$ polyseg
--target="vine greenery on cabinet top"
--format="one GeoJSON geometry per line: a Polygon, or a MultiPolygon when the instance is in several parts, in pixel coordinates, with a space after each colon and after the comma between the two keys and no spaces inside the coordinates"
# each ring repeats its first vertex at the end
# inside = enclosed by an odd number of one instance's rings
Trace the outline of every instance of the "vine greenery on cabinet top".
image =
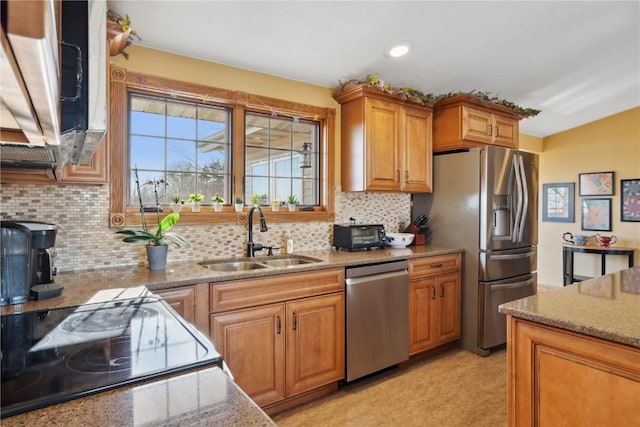
{"type": "Polygon", "coordinates": [[[469,92],[460,91],[437,95],[431,93],[426,94],[414,87],[408,86],[404,86],[396,87],[386,83],[373,74],[369,74],[363,79],[353,79],[345,81],[339,81],[339,86],[338,90],[343,91],[347,89],[351,86],[364,85],[369,87],[376,88],[388,93],[399,95],[402,99],[411,101],[422,105],[433,106],[436,102],[456,96],[461,95],[468,95],[484,102],[489,102],[506,107],[518,113],[527,118],[536,117],[542,110],[521,107],[511,102],[493,95],[491,91],[481,91],[473,90],[469,92]]]}

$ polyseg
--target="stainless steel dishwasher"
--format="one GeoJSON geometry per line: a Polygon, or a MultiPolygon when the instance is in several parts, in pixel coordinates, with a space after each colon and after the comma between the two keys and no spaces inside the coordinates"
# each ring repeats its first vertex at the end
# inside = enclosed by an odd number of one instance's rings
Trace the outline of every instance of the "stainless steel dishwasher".
{"type": "Polygon", "coordinates": [[[408,264],[406,260],[351,268],[346,268],[346,381],[348,382],[396,364],[408,359],[408,264]]]}

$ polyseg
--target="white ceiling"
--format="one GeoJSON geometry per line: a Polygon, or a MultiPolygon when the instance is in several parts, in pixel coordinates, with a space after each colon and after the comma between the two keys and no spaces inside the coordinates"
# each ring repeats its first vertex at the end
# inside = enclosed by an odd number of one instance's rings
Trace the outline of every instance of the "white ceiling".
{"type": "Polygon", "coordinates": [[[167,1],[109,0],[108,5],[118,12],[129,14],[132,24],[142,38],[140,45],[286,78],[333,88],[343,81],[372,73],[394,86],[412,86],[426,93],[436,94],[476,90],[489,91],[520,106],[543,110],[537,117],[521,121],[521,133],[542,137],[629,109],[640,105],[640,1],[513,1],[509,2],[411,1],[167,1]],[[406,57],[393,59],[385,56],[384,50],[397,41],[410,41],[414,47],[406,57]]]}

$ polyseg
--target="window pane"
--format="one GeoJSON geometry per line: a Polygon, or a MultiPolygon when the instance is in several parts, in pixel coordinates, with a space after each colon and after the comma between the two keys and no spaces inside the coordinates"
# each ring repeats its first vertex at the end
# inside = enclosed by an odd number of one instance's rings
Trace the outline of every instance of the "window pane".
{"type": "Polygon", "coordinates": [[[163,136],[165,132],[165,106],[164,102],[145,97],[132,97],[130,103],[130,133],[137,134],[159,136],[163,136]]]}
{"type": "Polygon", "coordinates": [[[254,175],[258,175],[267,176],[269,172],[268,155],[268,150],[257,148],[247,148],[245,156],[246,156],[246,171],[249,176],[254,175]]]}
{"type": "Polygon", "coordinates": [[[167,103],[167,137],[180,138],[194,140],[196,137],[196,110],[195,106],[184,103],[177,103],[167,103]]]}
{"type": "Polygon", "coordinates": [[[226,173],[230,164],[227,160],[228,153],[227,152],[227,146],[224,144],[217,144],[200,142],[202,143],[198,143],[198,170],[206,172],[226,173]]]}
{"type": "Polygon", "coordinates": [[[195,177],[195,173],[184,173],[178,172],[174,173],[170,172],[167,175],[167,180],[168,184],[167,191],[168,196],[165,203],[169,203],[173,195],[178,195],[186,202],[189,194],[193,193],[196,185],[195,177]]]}
{"type": "Polygon", "coordinates": [[[171,139],[167,141],[167,169],[175,171],[195,171],[196,155],[195,145],[193,141],[177,140],[171,139]]]}
{"type": "Polygon", "coordinates": [[[265,203],[275,198],[285,200],[293,193],[302,204],[319,205],[318,152],[320,123],[297,118],[277,117],[254,113],[246,113],[245,122],[245,185],[248,197],[254,194],[265,195],[265,203]]]}
{"type": "Polygon", "coordinates": [[[247,181],[247,201],[251,201],[251,199],[254,195],[258,195],[258,204],[268,204],[268,178],[254,177],[250,177],[247,181]]]}
{"type": "Polygon", "coordinates": [[[140,169],[150,169],[163,170],[165,165],[164,148],[164,139],[155,137],[131,136],[130,139],[130,162],[133,168],[137,167],[140,169]]]}
{"type": "MultiPolygon", "coordinates": [[[[130,171],[137,165],[144,173],[166,178],[169,185],[160,196],[161,202],[168,203],[173,195],[177,195],[186,200],[191,193],[203,193],[208,203],[215,192],[219,193],[228,201],[231,194],[231,174],[230,165],[231,141],[229,127],[231,116],[231,109],[164,98],[130,93],[130,132],[129,136],[130,154],[130,171]]],[[[129,193],[129,204],[138,205],[137,194],[129,193]]],[[[150,201],[155,202],[151,196],[150,201]]]]}

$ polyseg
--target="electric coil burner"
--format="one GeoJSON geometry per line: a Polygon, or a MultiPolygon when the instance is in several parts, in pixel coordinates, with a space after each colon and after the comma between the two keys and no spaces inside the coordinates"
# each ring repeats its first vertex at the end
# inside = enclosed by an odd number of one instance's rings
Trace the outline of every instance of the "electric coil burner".
{"type": "Polygon", "coordinates": [[[202,366],[217,365],[222,368],[222,358],[210,342],[172,310],[164,300],[153,297],[142,297],[102,303],[1,316],[1,418],[113,388],[202,366]]]}

